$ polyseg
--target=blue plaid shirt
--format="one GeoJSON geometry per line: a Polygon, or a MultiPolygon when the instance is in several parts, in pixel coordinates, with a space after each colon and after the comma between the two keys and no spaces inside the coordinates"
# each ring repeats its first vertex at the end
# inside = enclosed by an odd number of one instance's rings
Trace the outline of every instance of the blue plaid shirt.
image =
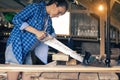
{"type": "MultiPolygon", "coordinates": [[[[20,64],[23,64],[24,61],[26,56],[29,52],[31,49],[35,44],[38,40],[35,35],[36,34],[33,34],[27,31],[23,30],[22,30],[19,28],[23,25],[22,24],[26,22],[27,23],[31,26],[41,31],[45,29],[44,28],[45,20],[46,16],[49,16],[46,11],[46,4],[43,2],[39,3],[36,3],[30,4],[23,9],[22,11],[17,14],[16,15],[13,19],[14,28],[13,29],[8,39],[7,44],[7,45],[12,44],[12,49],[14,54],[16,58],[20,64]]],[[[48,17],[48,26],[46,32],[50,34],[54,33],[54,28],[52,26],[52,21],[50,17],[48,17]]]]}

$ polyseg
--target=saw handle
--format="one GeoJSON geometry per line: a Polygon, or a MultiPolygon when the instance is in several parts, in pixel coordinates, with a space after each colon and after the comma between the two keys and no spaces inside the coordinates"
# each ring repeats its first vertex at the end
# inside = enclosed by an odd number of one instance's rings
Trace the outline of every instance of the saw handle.
{"type": "Polygon", "coordinates": [[[46,37],[40,40],[42,42],[43,42],[53,39],[53,38],[50,34],[46,33],[46,37]]]}

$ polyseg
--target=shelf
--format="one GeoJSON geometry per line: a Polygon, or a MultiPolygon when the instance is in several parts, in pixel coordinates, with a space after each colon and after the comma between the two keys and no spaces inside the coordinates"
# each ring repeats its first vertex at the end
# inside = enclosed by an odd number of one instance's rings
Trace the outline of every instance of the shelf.
{"type": "Polygon", "coordinates": [[[77,40],[84,41],[82,40],[87,41],[97,41],[95,42],[99,41],[99,38],[95,37],[86,37],[74,36],[57,36],[57,39],[60,39],[65,40],[69,38],[72,38],[73,40],[77,40]]]}

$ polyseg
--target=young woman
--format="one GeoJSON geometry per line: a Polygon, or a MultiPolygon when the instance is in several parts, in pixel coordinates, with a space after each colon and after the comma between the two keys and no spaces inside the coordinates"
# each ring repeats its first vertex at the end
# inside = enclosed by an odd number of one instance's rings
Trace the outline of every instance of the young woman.
{"type": "MultiPolygon", "coordinates": [[[[54,38],[55,34],[53,26],[52,28],[52,23],[51,18],[56,17],[58,17],[64,14],[68,9],[68,3],[64,0],[50,0],[50,1],[47,5],[45,2],[35,3],[29,5],[25,7],[22,11],[15,15],[12,22],[13,22],[14,26],[14,27],[11,33],[7,42],[7,45],[5,54],[6,64],[32,64],[32,62],[29,51],[33,50],[35,51],[35,55],[45,64],[47,64],[47,58],[48,46],[39,41],[46,37],[46,33],[52,35],[54,38]]],[[[13,72],[8,72],[8,80],[17,80],[19,72],[17,72],[11,73],[13,72]]],[[[28,78],[23,75],[23,80],[29,80],[28,78]]]]}

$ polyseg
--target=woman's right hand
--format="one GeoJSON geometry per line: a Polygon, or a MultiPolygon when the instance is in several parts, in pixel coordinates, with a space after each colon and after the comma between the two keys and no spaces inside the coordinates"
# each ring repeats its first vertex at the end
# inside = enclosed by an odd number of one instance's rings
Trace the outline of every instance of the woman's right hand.
{"type": "Polygon", "coordinates": [[[37,39],[40,40],[44,39],[47,35],[45,31],[40,31],[30,26],[29,26],[25,28],[25,30],[32,33],[36,35],[37,39]]]}
{"type": "Polygon", "coordinates": [[[40,40],[44,39],[47,35],[45,31],[37,31],[36,34],[37,39],[40,40]]]}

